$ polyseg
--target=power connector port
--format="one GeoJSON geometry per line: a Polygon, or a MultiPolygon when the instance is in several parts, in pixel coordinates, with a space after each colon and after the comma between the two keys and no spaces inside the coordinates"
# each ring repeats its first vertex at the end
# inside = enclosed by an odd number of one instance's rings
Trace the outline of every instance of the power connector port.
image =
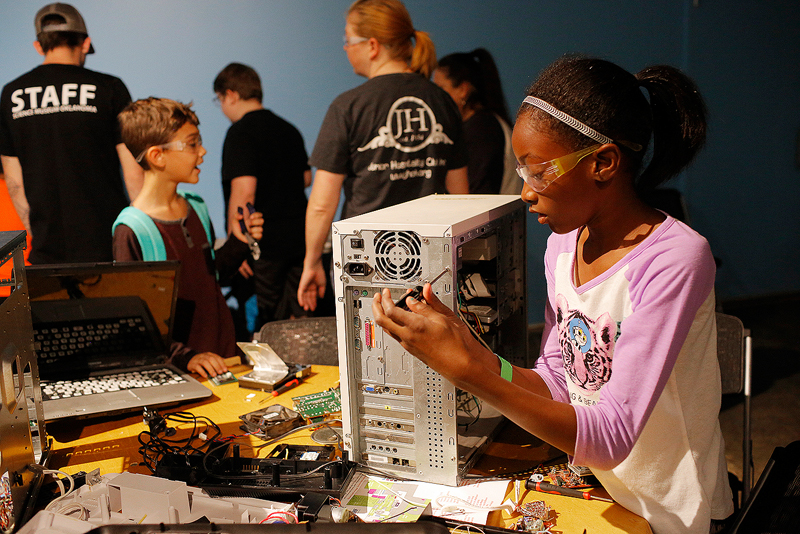
{"type": "Polygon", "coordinates": [[[358,277],[362,277],[369,276],[373,271],[372,267],[366,263],[356,262],[347,263],[344,267],[344,272],[351,276],[358,277]]]}

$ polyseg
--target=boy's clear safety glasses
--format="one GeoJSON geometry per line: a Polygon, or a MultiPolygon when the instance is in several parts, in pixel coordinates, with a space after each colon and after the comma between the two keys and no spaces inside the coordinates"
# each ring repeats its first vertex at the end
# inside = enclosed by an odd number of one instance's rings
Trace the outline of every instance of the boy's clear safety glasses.
{"type": "Polygon", "coordinates": [[[181,151],[197,152],[202,145],[202,137],[198,135],[196,139],[188,142],[180,140],[177,140],[162,144],[148,147],[138,155],[135,161],[140,164],[148,149],[154,146],[160,148],[181,151]]]}
{"type": "Polygon", "coordinates": [[[517,173],[529,187],[536,192],[540,192],[546,189],[551,183],[564,174],[575,168],[580,161],[593,153],[603,145],[596,144],[579,151],[548,161],[535,164],[525,165],[517,164],[516,169],[517,173]]]}

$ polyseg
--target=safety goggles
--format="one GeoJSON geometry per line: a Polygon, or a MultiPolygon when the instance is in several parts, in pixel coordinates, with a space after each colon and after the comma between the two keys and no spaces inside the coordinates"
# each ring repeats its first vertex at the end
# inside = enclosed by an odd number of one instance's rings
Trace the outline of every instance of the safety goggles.
{"type": "Polygon", "coordinates": [[[361,43],[369,40],[369,38],[356,36],[350,37],[344,34],[343,38],[343,42],[345,47],[351,47],[361,43]]]}
{"type": "MultiPolygon", "coordinates": [[[[202,145],[202,138],[198,135],[196,139],[188,142],[177,140],[158,145],[152,145],[159,148],[180,151],[187,151],[196,153],[202,145]]],[[[148,147],[138,155],[135,161],[140,164],[147,151],[152,147],[148,147]]]]}
{"type": "Polygon", "coordinates": [[[575,168],[580,161],[593,153],[603,145],[596,144],[576,152],[545,162],[527,165],[517,164],[516,169],[517,173],[529,187],[536,192],[540,192],[544,190],[553,182],[562,175],[575,168]]]}

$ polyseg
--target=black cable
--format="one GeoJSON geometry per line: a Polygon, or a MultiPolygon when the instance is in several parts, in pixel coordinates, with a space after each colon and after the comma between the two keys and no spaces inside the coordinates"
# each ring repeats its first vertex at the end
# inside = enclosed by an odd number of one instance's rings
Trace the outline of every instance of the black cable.
{"type": "MultiPolygon", "coordinates": [[[[138,451],[142,456],[142,464],[152,473],[156,473],[156,467],[167,454],[188,456],[192,454],[201,454],[203,449],[219,437],[221,431],[218,425],[205,416],[196,416],[188,412],[176,412],[162,416],[152,411],[150,417],[155,419],[160,418],[165,422],[173,422],[179,424],[192,423],[191,431],[187,437],[180,437],[170,438],[166,436],[159,436],[160,432],[150,430],[141,432],[137,438],[140,445],[138,451]],[[205,426],[199,431],[197,423],[201,423],[205,426]],[[200,444],[194,444],[199,439],[200,444]],[[201,434],[205,436],[205,439],[201,438],[201,434]]],[[[160,428],[157,424],[150,428],[160,428]]]]}

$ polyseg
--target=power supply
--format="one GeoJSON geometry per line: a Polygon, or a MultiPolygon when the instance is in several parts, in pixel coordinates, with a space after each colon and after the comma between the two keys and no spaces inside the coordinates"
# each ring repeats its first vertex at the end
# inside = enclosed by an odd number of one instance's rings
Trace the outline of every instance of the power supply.
{"type": "Polygon", "coordinates": [[[504,418],[472,395],[459,390],[411,354],[375,324],[371,306],[375,294],[388,287],[395,302],[408,291],[429,282],[438,298],[462,317],[494,352],[517,365],[527,365],[526,246],[525,204],[515,195],[433,195],[333,223],[332,236],[344,444],[354,461],[406,478],[456,486],[491,440],[504,418]]]}

